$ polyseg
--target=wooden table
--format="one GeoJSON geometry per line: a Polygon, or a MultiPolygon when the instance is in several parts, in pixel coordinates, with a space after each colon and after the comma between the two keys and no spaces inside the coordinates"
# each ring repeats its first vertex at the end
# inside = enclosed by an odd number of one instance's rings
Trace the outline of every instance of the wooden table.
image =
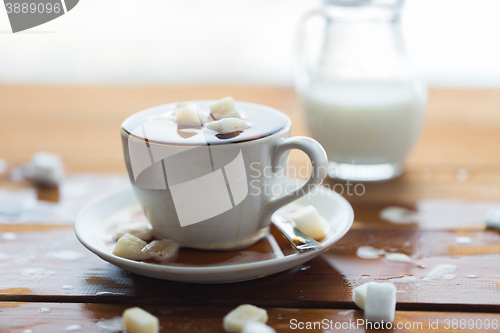
{"type": "MultiPolygon", "coordinates": [[[[74,329],[86,332],[107,332],[96,323],[120,315],[126,307],[140,306],[159,317],[163,332],[222,332],[222,318],[229,310],[244,302],[266,308],[269,313],[269,324],[279,332],[300,331],[291,329],[291,320],[310,321],[354,322],[364,317],[351,300],[352,288],[365,282],[415,276],[405,283],[395,282],[399,291],[395,327],[399,322],[403,328],[394,331],[427,331],[431,322],[433,331],[499,331],[492,323],[500,321],[500,231],[485,230],[483,215],[488,208],[500,205],[500,90],[431,90],[424,133],[407,161],[406,172],[399,179],[384,183],[366,185],[364,196],[343,194],[353,205],[356,217],[352,230],[326,253],[303,265],[282,273],[252,281],[220,285],[195,285],[156,280],[132,274],[107,263],[87,251],[74,236],[71,213],[54,215],[47,209],[24,220],[17,217],[4,218],[0,228],[0,297],[0,332],[54,332],[74,329]],[[358,258],[356,250],[361,244],[410,255],[418,264],[358,258]],[[388,206],[402,206],[419,213],[419,224],[395,225],[379,219],[379,211],[388,206]],[[454,264],[457,268],[452,279],[421,280],[433,267],[443,263],[454,264]],[[52,250],[78,251],[83,257],[66,262],[50,256],[52,250]],[[471,244],[456,243],[458,236],[470,237],[471,244]]],[[[131,88],[88,88],[0,86],[0,158],[5,158],[13,169],[27,162],[35,151],[43,150],[61,154],[71,177],[87,177],[93,181],[91,196],[124,182],[124,167],[118,131],[122,120],[140,109],[168,102],[195,99],[215,99],[228,95],[237,99],[270,105],[287,113],[293,120],[293,135],[307,135],[300,104],[293,90],[285,88],[247,87],[131,88]],[[88,175],[81,172],[101,173],[88,175]]],[[[84,203],[74,199],[75,192],[38,190],[39,200],[66,202],[72,210],[84,203]]],[[[0,189],[33,192],[26,181],[12,182],[5,174],[0,181],[0,189]]],[[[307,165],[307,160],[299,153],[293,153],[290,161],[294,166],[307,165]]],[[[334,327],[323,331],[364,331],[365,327],[334,327]]],[[[330,179],[324,183],[332,188],[338,182],[330,179]]],[[[322,332],[321,328],[306,332],[322,332]]]]}

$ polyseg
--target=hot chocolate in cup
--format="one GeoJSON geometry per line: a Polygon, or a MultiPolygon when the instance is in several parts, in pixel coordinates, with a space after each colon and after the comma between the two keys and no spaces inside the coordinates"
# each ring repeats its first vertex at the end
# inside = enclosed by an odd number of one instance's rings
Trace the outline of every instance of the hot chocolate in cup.
{"type": "MultiPolygon", "coordinates": [[[[139,112],[126,119],[122,125],[121,131],[126,167],[136,196],[153,228],[156,237],[176,240],[181,246],[214,250],[243,248],[251,245],[268,234],[271,215],[281,207],[305,195],[321,183],[327,173],[327,156],[322,146],[316,141],[307,137],[290,137],[291,121],[284,113],[270,107],[246,102],[236,102],[236,106],[242,117],[248,124],[247,128],[230,133],[220,134],[204,126],[186,128],[179,125],[172,119],[172,114],[177,107],[177,103],[162,105],[139,112]],[[312,164],[312,173],[307,182],[300,187],[291,189],[286,181],[285,174],[288,163],[288,154],[291,149],[301,150],[309,156],[312,164]]],[[[192,101],[207,116],[214,101],[192,101]]]]}

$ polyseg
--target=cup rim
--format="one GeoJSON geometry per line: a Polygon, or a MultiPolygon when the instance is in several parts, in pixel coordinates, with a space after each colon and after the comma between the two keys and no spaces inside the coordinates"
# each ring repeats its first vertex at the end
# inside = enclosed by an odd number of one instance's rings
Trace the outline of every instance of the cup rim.
{"type": "MultiPolygon", "coordinates": [[[[217,146],[254,144],[254,143],[263,141],[281,133],[291,131],[292,122],[289,116],[285,113],[279,110],[272,107],[261,104],[251,102],[241,101],[235,101],[235,104],[244,104],[252,106],[261,108],[262,107],[279,113],[287,119],[285,126],[276,132],[270,134],[266,136],[255,139],[248,140],[239,142],[218,143],[210,146],[214,147],[217,146]]],[[[122,123],[120,129],[121,135],[125,136],[130,139],[130,134],[125,128],[125,123],[135,116],[141,113],[151,112],[151,111],[156,109],[174,106],[182,102],[172,102],[151,107],[150,107],[134,113],[126,118],[122,123]]],[[[149,144],[152,144],[166,146],[198,146],[196,145],[186,144],[182,144],[150,141],[149,144]]],[[[195,103],[212,103],[218,100],[193,100],[183,102],[184,103],[190,102],[195,103]]],[[[133,137],[132,138],[136,140],[140,141],[133,137]]]]}

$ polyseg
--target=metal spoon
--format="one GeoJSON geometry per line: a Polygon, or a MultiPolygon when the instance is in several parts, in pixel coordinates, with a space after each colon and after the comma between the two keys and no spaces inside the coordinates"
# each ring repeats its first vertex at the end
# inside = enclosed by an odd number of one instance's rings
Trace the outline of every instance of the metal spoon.
{"type": "Polygon", "coordinates": [[[296,228],[287,220],[282,216],[276,213],[271,216],[272,223],[279,229],[290,242],[300,253],[323,248],[323,244],[318,242],[306,235],[296,228]]]}

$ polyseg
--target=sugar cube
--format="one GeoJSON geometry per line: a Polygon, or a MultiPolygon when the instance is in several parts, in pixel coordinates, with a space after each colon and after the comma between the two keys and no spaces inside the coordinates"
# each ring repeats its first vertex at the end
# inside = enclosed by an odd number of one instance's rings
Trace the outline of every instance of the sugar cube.
{"type": "Polygon", "coordinates": [[[372,322],[394,322],[396,303],[396,288],[393,283],[383,282],[369,283],[367,287],[366,300],[364,306],[364,316],[367,321],[372,322]]]}
{"type": "Polygon", "coordinates": [[[240,332],[243,333],[276,333],[276,331],[271,327],[261,322],[249,322],[242,328],[244,329],[240,332]]]}
{"type": "Polygon", "coordinates": [[[230,117],[237,118],[242,118],[239,112],[236,108],[236,106],[232,97],[225,97],[216,102],[210,106],[211,112],[212,117],[217,120],[230,117]]]}
{"type": "Polygon", "coordinates": [[[123,323],[126,333],[159,333],[159,319],[148,312],[138,307],[133,307],[135,308],[130,308],[124,311],[123,316],[123,323]]]}
{"type": "Polygon", "coordinates": [[[248,125],[246,121],[242,119],[236,118],[225,118],[220,120],[207,123],[206,126],[208,128],[222,134],[232,132],[246,128],[248,125]]]}
{"type": "Polygon", "coordinates": [[[125,234],[130,234],[135,236],[141,239],[142,240],[147,241],[153,238],[153,232],[151,227],[142,223],[136,223],[132,224],[123,226],[120,228],[118,230],[112,237],[113,240],[116,241],[120,238],[125,234]]]}
{"type": "Polygon", "coordinates": [[[364,309],[365,305],[366,298],[368,285],[375,283],[376,282],[369,282],[357,287],[353,290],[353,300],[356,305],[361,309],[364,309]]]}
{"type": "Polygon", "coordinates": [[[234,333],[241,333],[245,325],[250,322],[256,322],[267,323],[268,317],[266,310],[257,307],[249,304],[245,304],[239,306],[235,309],[230,312],[224,317],[223,322],[223,327],[227,332],[234,333]]]}
{"type": "Polygon", "coordinates": [[[176,257],[178,253],[179,249],[179,244],[172,240],[155,240],[145,246],[141,251],[150,258],[153,258],[159,261],[162,261],[172,259],[176,257]]]}
{"type": "Polygon", "coordinates": [[[31,180],[36,185],[53,187],[58,185],[62,180],[64,176],[64,164],[62,160],[59,155],[49,153],[45,152],[38,152],[33,155],[29,168],[29,172],[31,180]]]}
{"type": "Polygon", "coordinates": [[[499,230],[500,232],[500,209],[490,209],[487,213],[485,217],[486,226],[489,228],[499,230]]]}
{"type": "Polygon", "coordinates": [[[208,120],[208,116],[203,113],[194,103],[189,105],[183,106],[175,110],[174,115],[175,113],[176,121],[179,125],[200,127],[202,124],[208,120]]]}
{"type": "Polygon", "coordinates": [[[127,259],[138,260],[148,259],[148,255],[140,251],[148,244],[146,242],[135,236],[127,233],[122,236],[118,240],[112,253],[116,255],[127,259]]]}
{"type": "Polygon", "coordinates": [[[328,226],[326,222],[319,214],[317,210],[313,205],[309,205],[288,215],[288,219],[292,221],[295,225],[295,227],[308,236],[316,240],[320,240],[323,239],[328,231],[328,226]]]}
{"type": "Polygon", "coordinates": [[[6,172],[8,168],[8,164],[6,160],[1,158],[0,159],[0,176],[5,173],[6,173],[6,172]]]}

